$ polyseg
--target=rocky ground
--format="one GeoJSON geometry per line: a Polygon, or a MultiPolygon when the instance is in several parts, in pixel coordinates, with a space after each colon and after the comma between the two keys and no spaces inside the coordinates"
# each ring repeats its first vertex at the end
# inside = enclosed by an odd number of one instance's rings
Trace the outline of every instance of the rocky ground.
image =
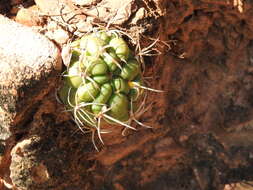
{"type": "Polygon", "coordinates": [[[238,0],[173,0],[169,1],[155,0],[129,0],[125,1],[109,0],[9,0],[0,1],[0,46],[0,180],[0,189],[29,190],[115,189],[119,190],[146,189],[170,190],[250,189],[253,176],[253,103],[252,99],[253,79],[253,23],[253,2],[238,0]],[[126,136],[121,135],[122,127],[112,128],[113,132],[102,136],[106,146],[99,145],[100,152],[96,151],[91,142],[91,136],[82,134],[73,123],[69,114],[63,112],[63,106],[55,100],[55,90],[59,85],[59,80],[63,65],[61,60],[67,58],[64,48],[68,42],[85,34],[96,27],[108,27],[122,30],[130,35],[132,39],[126,38],[132,47],[138,45],[143,49],[153,43],[152,52],[158,55],[144,57],[145,65],[145,76],[150,78],[150,87],[164,90],[164,93],[150,93],[148,99],[151,104],[149,111],[142,116],[141,120],[154,128],[150,129],[139,127],[137,132],[128,131],[126,136]]]}

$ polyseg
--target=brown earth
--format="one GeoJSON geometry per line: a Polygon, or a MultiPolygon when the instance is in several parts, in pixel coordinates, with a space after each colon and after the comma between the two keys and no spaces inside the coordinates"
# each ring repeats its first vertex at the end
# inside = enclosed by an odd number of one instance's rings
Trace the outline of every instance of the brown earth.
{"type": "MultiPolygon", "coordinates": [[[[180,190],[201,190],[224,189],[225,184],[249,181],[253,180],[253,103],[251,99],[253,95],[253,2],[237,0],[173,0],[169,1],[157,0],[148,1],[144,0],[136,0],[127,8],[131,11],[119,25],[135,35],[137,30],[147,37],[140,38],[142,47],[146,46],[152,42],[151,38],[159,38],[156,48],[161,52],[161,56],[151,57],[145,57],[146,69],[145,75],[151,77],[150,86],[157,89],[164,89],[164,93],[150,93],[148,101],[152,103],[151,109],[142,116],[141,120],[145,123],[151,125],[153,129],[146,129],[139,126],[137,132],[129,131],[125,137],[121,135],[122,127],[112,128],[113,132],[107,135],[102,135],[106,146],[99,146],[101,152],[96,152],[90,140],[92,136],[82,134],[70,119],[69,115],[63,112],[62,106],[56,102],[54,92],[49,93],[28,121],[18,130],[14,132],[14,136],[3,152],[0,174],[5,181],[13,185],[13,189],[43,190],[104,189],[131,190],[135,189],[180,190]]],[[[92,25],[108,22],[84,14],[76,20],[86,18],[85,26],[90,26],[87,20],[92,20],[92,25]]],[[[67,25],[63,23],[57,23],[71,35],[74,23],[67,25]]],[[[8,14],[12,6],[1,5],[0,10],[6,10],[8,14]]],[[[103,2],[96,1],[95,5],[103,10],[103,2]]],[[[45,17],[44,29],[51,19],[45,17]]],[[[12,17],[16,15],[6,14],[12,17]]]]}

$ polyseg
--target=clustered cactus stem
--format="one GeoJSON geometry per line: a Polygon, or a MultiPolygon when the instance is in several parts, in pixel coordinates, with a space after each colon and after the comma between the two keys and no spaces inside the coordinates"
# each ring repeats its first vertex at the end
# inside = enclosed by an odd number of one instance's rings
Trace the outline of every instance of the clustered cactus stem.
{"type": "MultiPolygon", "coordinates": [[[[70,62],[67,66],[67,70],[62,74],[63,84],[57,91],[58,100],[65,105],[66,110],[71,112],[75,122],[83,133],[92,132],[92,141],[97,151],[98,149],[94,140],[96,132],[102,144],[104,143],[101,134],[111,132],[101,128],[105,122],[111,125],[120,125],[133,130],[137,129],[130,124],[134,121],[141,126],[151,128],[137,120],[141,115],[147,111],[146,100],[147,95],[146,90],[150,90],[156,92],[162,92],[145,86],[141,70],[141,65],[136,57],[129,47],[125,40],[122,38],[121,33],[115,30],[107,31],[100,30],[86,35],[79,39],[74,41],[70,44],[71,50],[71,57],[70,62]]],[[[123,129],[122,135],[125,131],[123,129]]]]}

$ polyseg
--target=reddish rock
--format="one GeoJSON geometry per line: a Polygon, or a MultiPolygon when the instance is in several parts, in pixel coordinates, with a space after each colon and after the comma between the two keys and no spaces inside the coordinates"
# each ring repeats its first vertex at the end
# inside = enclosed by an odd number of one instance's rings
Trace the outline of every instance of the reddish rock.
{"type": "Polygon", "coordinates": [[[32,137],[34,138],[27,139],[20,142],[12,149],[11,154],[10,177],[15,186],[16,187],[23,190],[28,189],[37,189],[36,184],[38,186],[42,184],[48,184],[48,182],[50,178],[47,168],[43,163],[36,160],[35,153],[31,153],[29,150],[33,145],[39,141],[39,137],[32,137]]]}
{"type": "Polygon", "coordinates": [[[43,24],[42,19],[39,15],[39,11],[37,6],[31,6],[33,7],[25,8],[21,8],[18,12],[16,16],[16,21],[27,26],[37,26],[43,24]]]}

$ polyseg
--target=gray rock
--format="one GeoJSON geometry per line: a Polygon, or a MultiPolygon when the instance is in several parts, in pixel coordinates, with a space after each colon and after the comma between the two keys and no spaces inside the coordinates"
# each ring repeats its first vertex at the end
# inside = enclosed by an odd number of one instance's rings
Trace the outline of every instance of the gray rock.
{"type": "Polygon", "coordinates": [[[44,36],[34,32],[31,28],[23,26],[0,15],[0,95],[0,140],[6,140],[10,135],[10,127],[19,125],[29,117],[29,114],[37,103],[54,87],[57,81],[58,75],[61,69],[61,63],[60,54],[58,48],[44,36]]]}

